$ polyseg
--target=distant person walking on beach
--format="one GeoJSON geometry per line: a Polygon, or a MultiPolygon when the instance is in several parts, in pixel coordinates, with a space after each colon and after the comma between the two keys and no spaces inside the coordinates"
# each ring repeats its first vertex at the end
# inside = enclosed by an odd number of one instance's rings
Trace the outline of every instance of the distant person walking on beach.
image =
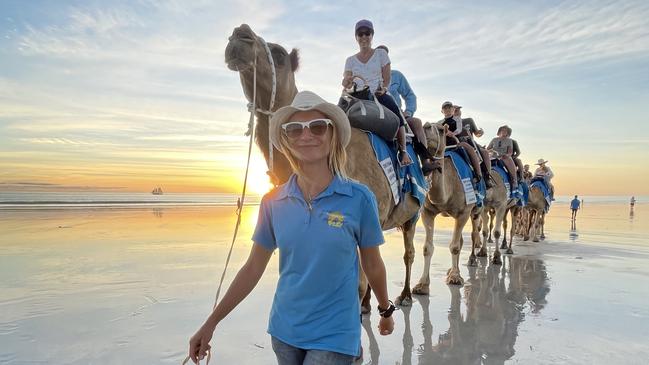
{"type": "Polygon", "coordinates": [[[579,200],[577,195],[575,195],[573,200],[571,201],[570,206],[572,214],[572,218],[570,218],[574,221],[576,218],[577,211],[580,209],[580,204],[581,206],[580,200],[579,200]]]}
{"type": "Polygon", "coordinates": [[[285,106],[276,111],[270,121],[269,138],[273,145],[285,155],[295,172],[285,184],[274,189],[263,197],[249,257],[236,276],[225,295],[190,341],[189,355],[195,364],[206,355],[216,326],[252,291],[262,276],[273,253],[277,248],[279,256],[279,277],[269,319],[268,332],[279,365],[318,364],[351,364],[361,351],[361,329],[359,292],[359,260],[379,303],[379,334],[386,335],[392,333],[394,325],[391,315],[395,308],[388,299],[385,268],[378,246],[384,242],[375,196],[367,187],[346,177],[345,162],[347,158],[345,148],[350,141],[351,129],[345,113],[336,105],[329,103],[310,91],[302,91],[296,95],[291,105],[285,106]]]}
{"type": "Polygon", "coordinates": [[[636,200],[634,196],[632,196],[630,200],[630,209],[633,210],[636,202],[636,200]]]}

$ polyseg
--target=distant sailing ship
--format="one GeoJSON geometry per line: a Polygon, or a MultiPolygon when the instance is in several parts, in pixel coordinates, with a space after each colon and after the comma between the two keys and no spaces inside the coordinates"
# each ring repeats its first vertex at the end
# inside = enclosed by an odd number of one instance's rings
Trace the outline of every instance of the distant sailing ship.
{"type": "Polygon", "coordinates": [[[162,195],[163,193],[162,189],[159,187],[157,187],[153,189],[152,192],[153,195],[162,195]]]}

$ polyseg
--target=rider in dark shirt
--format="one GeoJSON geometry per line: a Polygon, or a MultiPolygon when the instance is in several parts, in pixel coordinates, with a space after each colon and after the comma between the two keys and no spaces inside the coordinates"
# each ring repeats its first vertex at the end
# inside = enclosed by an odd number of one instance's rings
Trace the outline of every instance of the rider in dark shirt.
{"type": "Polygon", "coordinates": [[[455,110],[454,113],[454,118],[456,122],[461,124],[461,126],[455,126],[461,128],[461,132],[457,136],[460,142],[465,142],[479,152],[482,160],[481,167],[482,175],[488,178],[486,182],[488,187],[491,187],[490,170],[491,172],[491,163],[489,154],[485,147],[475,143],[473,136],[480,137],[484,134],[483,130],[478,128],[473,118],[462,118],[462,106],[454,105],[455,110]]]}
{"type": "MultiPolygon", "coordinates": [[[[520,182],[524,179],[523,175],[524,167],[522,163],[522,162],[518,156],[520,156],[520,150],[518,144],[516,140],[512,139],[513,145],[513,149],[512,158],[514,161],[517,167],[517,176],[520,182]]],[[[509,136],[511,136],[511,132],[510,131],[509,136]]]]}
{"type": "MultiPolygon", "coordinates": [[[[454,117],[455,106],[451,102],[447,101],[442,104],[442,112],[445,118],[440,121],[442,124],[448,126],[448,132],[446,136],[446,146],[456,146],[463,149],[468,155],[478,182],[483,179],[483,175],[477,154],[473,147],[466,142],[460,140],[459,136],[466,131],[462,128],[458,128],[458,122],[454,117]]],[[[487,188],[491,187],[491,183],[489,177],[485,181],[487,188]]]]}

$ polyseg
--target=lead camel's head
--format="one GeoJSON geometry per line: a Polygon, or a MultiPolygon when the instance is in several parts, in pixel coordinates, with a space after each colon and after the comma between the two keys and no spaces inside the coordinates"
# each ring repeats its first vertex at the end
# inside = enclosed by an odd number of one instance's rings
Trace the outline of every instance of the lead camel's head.
{"type": "MultiPolygon", "coordinates": [[[[256,69],[257,86],[256,95],[256,109],[267,111],[270,105],[273,85],[272,68],[274,66],[276,77],[275,87],[276,92],[271,112],[283,106],[290,104],[297,92],[295,84],[294,74],[299,65],[298,51],[294,48],[290,53],[280,45],[272,43],[267,43],[268,51],[263,40],[245,23],[234,29],[225,50],[225,61],[229,69],[239,73],[243,89],[248,101],[252,103],[253,93],[253,87],[254,65],[256,69]],[[273,64],[269,62],[268,52],[272,55],[273,64]]],[[[270,160],[268,132],[268,115],[261,113],[257,113],[256,141],[264,155],[268,164],[270,160]]],[[[273,170],[270,174],[274,184],[285,182],[292,172],[288,163],[284,156],[276,150],[273,150],[273,170]]]]}

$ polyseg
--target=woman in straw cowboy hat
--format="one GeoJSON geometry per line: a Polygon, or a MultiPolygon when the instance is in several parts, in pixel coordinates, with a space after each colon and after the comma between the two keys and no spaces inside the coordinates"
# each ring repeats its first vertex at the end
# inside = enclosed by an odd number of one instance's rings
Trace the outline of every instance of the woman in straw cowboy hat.
{"type": "Polygon", "coordinates": [[[554,174],[550,168],[550,167],[546,165],[549,161],[547,161],[542,158],[535,164],[539,166],[535,172],[533,176],[543,178],[549,187],[550,191],[550,196],[551,200],[554,200],[554,187],[550,180],[554,177],[554,174]]]}
{"type": "Polygon", "coordinates": [[[280,108],[270,120],[270,140],[288,159],[295,172],[287,183],[274,189],[263,197],[253,238],[253,244],[248,260],[239,271],[225,295],[190,341],[189,355],[195,363],[206,354],[215,328],[252,290],[260,279],[275,249],[279,251],[279,278],[269,319],[268,331],[279,364],[351,364],[360,353],[361,324],[358,291],[358,251],[363,269],[379,302],[380,321],[379,330],[382,335],[391,334],[394,324],[391,315],[395,308],[388,300],[385,269],[378,246],[384,241],[378,215],[378,210],[374,195],[368,188],[347,178],[345,173],[346,147],[350,140],[351,130],[348,119],[342,110],[309,91],[302,91],[296,95],[291,105],[280,108]]]}
{"type": "Polygon", "coordinates": [[[518,186],[517,172],[516,165],[512,157],[514,150],[513,140],[508,137],[512,131],[510,127],[505,125],[499,127],[497,133],[497,137],[493,138],[486,149],[494,151],[497,153],[499,159],[504,163],[508,173],[512,190],[516,190],[518,186]]]}

